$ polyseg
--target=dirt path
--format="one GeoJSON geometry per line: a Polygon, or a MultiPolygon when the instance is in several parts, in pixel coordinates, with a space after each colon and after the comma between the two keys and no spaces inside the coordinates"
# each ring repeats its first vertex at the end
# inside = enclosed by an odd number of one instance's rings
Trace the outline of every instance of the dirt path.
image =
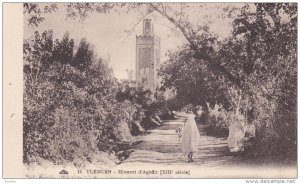
{"type": "Polygon", "coordinates": [[[246,160],[243,157],[230,155],[227,145],[226,138],[219,138],[206,135],[204,129],[204,125],[198,125],[200,136],[199,148],[198,153],[194,155],[194,162],[190,163],[187,162],[187,158],[184,157],[181,150],[181,145],[178,136],[175,131],[178,127],[184,123],[185,119],[181,118],[181,119],[169,121],[165,121],[163,125],[150,131],[145,135],[136,138],[142,142],[133,147],[134,152],[122,163],[113,169],[117,170],[128,171],[139,170],[143,168],[146,170],[156,169],[154,170],[168,169],[186,171],[190,171],[189,176],[185,175],[129,175],[131,174],[117,175],[120,177],[155,177],[196,178],[241,178],[258,177],[263,178],[267,176],[275,178],[293,175],[296,173],[296,168],[286,168],[257,165],[257,163],[246,160]],[[285,169],[286,173],[283,172],[285,169]]]}
{"type": "Polygon", "coordinates": [[[128,165],[135,165],[140,162],[147,163],[155,164],[174,165],[180,165],[184,164],[189,165],[195,165],[203,167],[219,166],[232,165],[233,159],[236,161],[239,159],[229,155],[228,152],[226,140],[225,138],[219,138],[208,136],[204,131],[204,126],[198,125],[200,136],[199,148],[198,153],[194,155],[194,163],[188,163],[186,158],[182,155],[181,146],[178,136],[175,131],[177,127],[178,127],[184,123],[185,119],[182,118],[177,120],[167,121],[160,127],[149,131],[146,135],[136,138],[142,142],[133,147],[134,151],[129,158],[122,163],[128,165]]]}

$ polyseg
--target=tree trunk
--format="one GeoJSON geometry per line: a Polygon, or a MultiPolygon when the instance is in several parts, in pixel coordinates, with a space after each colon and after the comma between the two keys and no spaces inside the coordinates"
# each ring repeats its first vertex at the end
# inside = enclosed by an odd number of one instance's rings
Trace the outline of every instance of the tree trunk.
{"type": "Polygon", "coordinates": [[[201,100],[200,99],[200,104],[203,108],[205,112],[206,117],[205,120],[205,124],[209,124],[209,118],[210,114],[208,105],[205,99],[201,100]]]}

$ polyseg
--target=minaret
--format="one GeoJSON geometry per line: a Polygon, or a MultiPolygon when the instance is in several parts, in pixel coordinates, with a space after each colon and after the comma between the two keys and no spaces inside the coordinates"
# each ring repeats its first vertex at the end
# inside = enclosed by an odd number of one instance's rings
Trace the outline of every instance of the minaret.
{"type": "Polygon", "coordinates": [[[145,88],[143,89],[150,89],[153,93],[159,86],[159,80],[157,74],[157,69],[159,68],[160,60],[160,38],[154,35],[154,29],[153,24],[151,19],[144,19],[143,24],[143,35],[137,36],[136,37],[136,82],[140,84],[145,88]]]}

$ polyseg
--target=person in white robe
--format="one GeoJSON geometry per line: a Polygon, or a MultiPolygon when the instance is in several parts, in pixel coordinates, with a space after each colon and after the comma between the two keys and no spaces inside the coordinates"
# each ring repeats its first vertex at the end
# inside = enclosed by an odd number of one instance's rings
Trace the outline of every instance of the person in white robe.
{"type": "Polygon", "coordinates": [[[245,135],[245,128],[243,124],[243,120],[240,116],[236,115],[232,118],[232,122],[230,126],[229,127],[229,135],[227,139],[228,146],[230,150],[230,152],[237,153],[235,152],[243,151],[243,139],[245,135]]]}
{"type": "Polygon", "coordinates": [[[188,157],[188,162],[192,162],[193,160],[193,154],[198,152],[198,145],[200,137],[200,136],[196,122],[194,118],[195,118],[195,115],[197,112],[195,109],[194,112],[190,111],[184,115],[188,118],[187,119],[183,128],[182,133],[182,150],[184,155],[188,157]]]}

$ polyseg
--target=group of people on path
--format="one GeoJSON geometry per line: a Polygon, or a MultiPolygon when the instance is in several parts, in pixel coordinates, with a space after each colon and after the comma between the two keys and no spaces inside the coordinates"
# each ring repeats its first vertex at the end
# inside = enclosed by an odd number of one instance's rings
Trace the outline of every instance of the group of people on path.
{"type": "MultiPolygon", "coordinates": [[[[183,116],[187,118],[186,123],[185,121],[184,126],[176,130],[178,134],[182,144],[182,149],[184,156],[188,158],[187,162],[193,162],[193,155],[198,152],[198,148],[200,136],[197,125],[195,119],[195,117],[201,113],[202,113],[202,109],[198,109],[194,108],[183,113],[183,112],[179,113],[175,113],[175,115],[179,116],[183,116]]],[[[229,135],[227,139],[227,141],[230,152],[236,152],[243,151],[243,144],[242,139],[244,138],[245,134],[244,125],[243,127],[242,122],[238,117],[234,117],[232,122],[229,128],[229,135]]]]}

